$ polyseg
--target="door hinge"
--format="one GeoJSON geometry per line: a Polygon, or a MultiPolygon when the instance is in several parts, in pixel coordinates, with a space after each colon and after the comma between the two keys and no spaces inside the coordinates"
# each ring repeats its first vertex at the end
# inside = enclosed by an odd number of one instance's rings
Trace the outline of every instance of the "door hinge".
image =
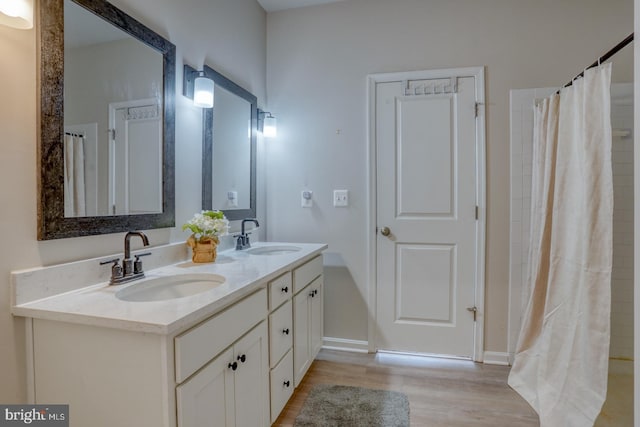
{"type": "Polygon", "coordinates": [[[477,118],[480,114],[480,109],[483,105],[484,107],[484,103],[480,102],[476,102],[475,110],[475,114],[477,118]]]}
{"type": "Polygon", "coordinates": [[[475,208],[475,220],[478,220],[479,218],[479,206],[476,205],[475,208]]]}
{"type": "Polygon", "coordinates": [[[108,131],[112,140],[115,141],[116,139],[116,129],[109,129],[108,131]]]}

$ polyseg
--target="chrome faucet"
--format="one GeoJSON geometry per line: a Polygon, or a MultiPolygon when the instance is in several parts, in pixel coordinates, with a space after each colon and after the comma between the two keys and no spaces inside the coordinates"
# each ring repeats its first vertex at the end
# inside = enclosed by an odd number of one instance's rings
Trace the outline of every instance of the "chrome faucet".
{"type": "MultiPolygon", "coordinates": [[[[132,236],[139,236],[142,240],[144,246],[149,246],[148,237],[144,233],[139,231],[129,232],[125,235],[124,252],[123,269],[123,273],[124,277],[134,274],[142,274],[142,278],[144,275],[143,271],[138,272],[134,272],[134,262],[131,258],[130,251],[130,240],[132,236]]],[[[140,255],[135,259],[138,260],[140,255]]]]}
{"type": "Polygon", "coordinates": [[[137,236],[141,238],[144,246],[149,246],[149,241],[147,236],[143,232],[137,231],[129,232],[125,235],[124,252],[124,257],[121,267],[118,263],[120,259],[116,258],[111,260],[100,262],[101,265],[112,263],[112,272],[110,282],[111,285],[118,285],[145,277],[140,257],[150,255],[150,252],[135,255],[135,260],[131,259],[130,240],[132,236],[137,236]]]}
{"type": "Polygon", "coordinates": [[[249,236],[250,233],[245,233],[245,223],[249,222],[253,222],[257,228],[259,225],[257,219],[253,218],[242,219],[241,226],[241,234],[236,236],[237,237],[236,250],[242,250],[251,247],[249,236]]]}

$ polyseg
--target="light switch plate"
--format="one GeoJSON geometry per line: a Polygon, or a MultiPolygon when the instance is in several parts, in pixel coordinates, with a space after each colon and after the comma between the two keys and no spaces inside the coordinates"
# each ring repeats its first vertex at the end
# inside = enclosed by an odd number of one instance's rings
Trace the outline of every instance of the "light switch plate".
{"type": "Polygon", "coordinates": [[[333,193],[333,203],[334,207],[347,207],[349,203],[348,196],[348,190],[334,190],[333,193]]]}

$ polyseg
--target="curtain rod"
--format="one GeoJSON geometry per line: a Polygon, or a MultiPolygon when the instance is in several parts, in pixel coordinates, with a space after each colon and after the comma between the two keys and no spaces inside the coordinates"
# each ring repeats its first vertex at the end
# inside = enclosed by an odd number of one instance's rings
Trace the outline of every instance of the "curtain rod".
{"type": "MultiPolygon", "coordinates": [[[[634,33],[632,33],[603,55],[597,59],[594,63],[589,66],[584,70],[573,78],[573,79],[563,86],[563,88],[566,87],[571,86],[574,80],[584,76],[584,72],[588,69],[595,67],[599,65],[605,61],[609,59],[629,44],[634,40],[634,33]]],[[[560,90],[555,93],[559,94],[560,90]]]]}

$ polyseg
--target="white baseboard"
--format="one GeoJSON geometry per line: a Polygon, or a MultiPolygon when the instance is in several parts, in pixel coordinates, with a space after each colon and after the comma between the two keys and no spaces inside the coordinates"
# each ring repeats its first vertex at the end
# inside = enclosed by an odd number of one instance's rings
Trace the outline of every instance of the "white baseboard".
{"type": "Polygon", "coordinates": [[[341,338],[327,337],[323,337],[323,349],[355,352],[364,353],[368,353],[368,342],[366,341],[346,339],[341,338]]]}
{"type": "Polygon", "coordinates": [[[484,356],[483,363],[488,364],[495,365],[510,366],[509,360],[510,362],[509,353],[505,352],[499,352],[485,351],[484,356]]]}

